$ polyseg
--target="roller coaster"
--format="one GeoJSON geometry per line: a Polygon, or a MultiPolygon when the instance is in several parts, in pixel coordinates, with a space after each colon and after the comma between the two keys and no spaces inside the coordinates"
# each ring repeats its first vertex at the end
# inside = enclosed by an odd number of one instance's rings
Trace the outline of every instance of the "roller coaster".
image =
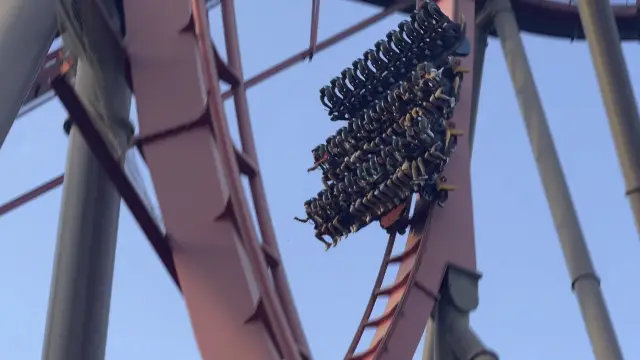
{"type": "MultiPolygon", "coordinates": [[[[372,49],[365,51],[363,57],[354,61],[352,68],[347,68],[320,90],[322,103],[333,121],[345,120],[349,123],[312,150],[314,164],[308,171],[322,169],[323,190],[304,203],[306,219],[294,218],[302,222],[313,221],[317,238],[328,248],[336,245],[342,237],[354,233],[402,206],[398,214],[402,214],[413,193],[418,193],[421,198],[444,205],[451,187],[442,173],[461,133],[451,120],[456,103],[465,70],[460,67],[461,60],[453,55],[468,55],[469,45],[464,34],[465,26],[451,22],[433,2],[423,2],[411,15],[411,20],[403,21],[372,49]],[[330,236],[332,243],[323,239],[324,235],[330,236]]],[[[404,232],[408,222],[398,227],[397,221],[386,219],[394,231],[404,232]]]]}
{"type": "MultiPolygon", "coordinates": [[[[140,130],[121,150],[103,114],[84,102],[73,87],[78,61],[87,61],[93,45],[76,25],[83,22],[73,10],[61,15],[69,46],[50,54],[22,106],[22,115],[55,93],[70,114],[64,129],[70,133],[75,126],[122,196],[186,300],[199,348],[204,359],[306,360],[313,359],[285,277],[264,194],[247,109],[246,88],[267,78],[266,72],[248,81],[243,80],[233,2],[154,0],[124,1],[120,14],[122,29],[109,22],[98,0],[87,1],[81,14],[93,13],[110,42],[110,56],[123,63],[121,74],[136,95],[140,130]],[[155,216],[126,167],[126,152],[139,151],[150,170],[164,219],[155,216]],[[210,39],[206,9],[221,4],[229,56],[225,63],[210,39]],[[234,97],[243,149],[237,149],[231,140],[222,101],[234,97]],[[253,224],[240,179],[243,174],[250,179],[262,243],[253,224]],[[216,261],[182,250],[195,248],[216,256],[216,261]],[[199,209],[203,215],[194,219],[179,211],[186,208],[199,209]],[[165,76],[175,80],[171,87],[159,89],[157,81],[165,76]],[[187,189],[194,194],[177,199],[175,189],[187,189]],[[211,278],[219,280],[215,294],[200,289],[210,289],[211,278]],[[210,303],[227,303],[226,310],[212,309],[210,303]],[[221,93],[220,81],[231,84],[230,92],[221,93]],[[225,337],[209,336],[224,327],[225,337]],[[149,6],[154,8],[153,21],[147,21],[149,6]],[[121,40],[126,28],[126,43],[121,40]]],[[[435,322],[442,336],[438,346],[454,360],[494,360],[498,356],[486,347],[469,327],[469,313],[478,306],[475,255],[466,251],[473,240],[464,229],[452,230],[436,209],[453,205],[453,212],[467,206],[469,143],[457,140],[470,130],[472,82],[465,82],[465,74],[473,71],[475,29],[466,25],[465,19],[475,19],[474,3],[458,3],[458,7],[426,0],[389,6],[378,18],[398,10],[416,9],[394,29],[319,91],[330,121],[342,121],[346,124],[311,151],[313,163],[307,171],[322,170],[322,189],[304,204],[305,217],[296,220],[313,224],[315,236],[329,250],[346,237],[377,221],[390,236],[368,304],[344,360],[399,360],[412,358],[428,321],[435,322]],[[396,236],[410,228],[405,251],[392,257],[396,236]],[[381,284],[390,265],[400,265],[395,282],[386,288],[381,284]],[[365,329],[376,329],[368,349],[357,353],[365,329]],[[373,307],[380,298],[388,299],[382,316],[372,319],[373,307]],[[445,226],[452,234],[449,243],[433,239],[445,226]],[[449,191],[464,190],[464,197],[449,196],[449,191]]],[[[281,66],[280,70],[301,59],[312,57],[318,43],[281,66]]],[[[63,181],[59,179],[41,188],[48,189],[63,181]]],[[[104,59],[91,59],[97,67],[104,59]]]]}
{"type": "MultiPolygon", "coordinates": [[[[435,305],[443,275],[419,273],[426,254],[422,233],[427,230],[431,204],[445,205],[451,187],[443,173],[462,133],[453,120],[455,110],[460,100],[463,74],[470,70],[461,63],[469,55],[470,45],[463,16],[458,16],[459,22],[452,21],[432,1],[425,1],[404,21],[320,90],[320,97],[331,121],[345,121],[347,125],[312,150],[314,167],[322,169],[323,188],[318,195],[305,203],[307,218],[298,220],[314,222],[316,237],[329,246],[377,220],[389,234],[388,246],[372,295],[345,359],[407,359],[412,357],[429,315],[423,308],[420,316],[408,318],[401,315],[418,302],[429,307],[435,305]],[[397,233],[404,233],[409,224],[412,228],[405,253],[397,256],[390,256],[397,233]],[[366,328],[377,328],[375,338],[368,350],[356,354],[356,349],[366,328]],[[386,269],[393,264],[400,264],[397,282],[389,288],[381,288],[386,269]],[[370,319],[376,299],[389,298],[386,312],[380,319],[370,319]],[[411,219],[409,213],[414,192],[421,198],[411,219]],[[322,236],[330,236],[332,243],[325,241],[322,236]]],[[[251,145],[242,152],[234,148],[228,139],[226,121],[216,105],[226,95],[219,92],[217,77],[233,85],[241,83],[236,65],[225,65],[200,29],[208,29],[204,8],[186,6],[192,11],[195,28],[195,41],[180,36],[151,46],[144,33],[133,34],[131,30],[146,11],[125,1],[127,46],[137,48],[136,43],[145,43],[143,51],[180,54],[170,68],[182,80],[174,89],[167,104],[180,113],[205,113],[195,119],[170,118],[157,112],[159,103],[144,96],[154,85],[153,65],[137,66],[134,54],[118,53],[118,27],[109,30],[112,53],[127,60],[127,80],[136,91],[138,115],[155,113],[153,122],[145,121],[146,116],[139,116],[140,130],[129,149],[139,149],[151,171],[166,225],[172,216],[165,211],[165,182],[156,178],[156,147],[172,137],[210,123],[221,152],[214,154],[214,167],[198,168],[197,173],[220,176],[219,167],[226,168],[231,180],[213,180],[207,186],[207,207],[217,215],[216,236],[220,238],[255,238],[242,190],[239,186],[239,171],[254,179],[258,173],[251,145]],[[200,97],[193,92],[188,99],[178,93],[192,87],[194,64],[204,57],[204,70],[209,96],[207,101],[200,103],[192,101],[200,97]],[[162,44],[179,47],[196,46],[197,52],[164,48],[162,44]]],[[[77,70],[75,58],[91,54],[91,47],[76,25],[66,25],[70,46],[49,55],[41,72],[24,103],[23,113],[47,99],[52,88],[69,113],[64,130],[77,127],[121,194],[189,304],[190,294],[180,273],[181,263],[172,249],[182,237],[179,230],[164,229],[162,221],[149,210],[148,201],[122,166],[123,157],[99,112],[86,107],[71,86],[77,70]]],[[[199,345],[203,358],[281,359],[312,359],[283,274],[272,230],[261,229],[263,244],[244,241],[243,250],[225,254],[230,259],[247,256],[257,265],[252,275],[231,276],[241,268],[225,266],[224,272],[237,280],[228,293],[232,295],[256,280],[262,295],[250,307],[231,316],[239,321],[227,329],[246,344],[239,347],[210,340],[199,345]],[[253,321],[262,322],[268,331],[266,338],[244,329],[248,310],[253,321]],[[268,285],[266,268],[274,275],[275,289],[268,285]]],[[[473,353],[460,355],[496,358],[473,336],[465,335],[466,346],[473,353]]],[[[204,323],[191,317],[197,334],[217,321],[204,323]]],[[[266,213],[264,200],[254,199],[259,216],[266,213]]],[[[96,12],[89,3],[79,14],[106,12],[100,5],[96,12]]],[[[447,277],[452,281],[468,270],[449,270],[447,277]]],[[[460,322],[448,321],[464,334],[468,334],[468,327],[457,328],[460,322]]],[[[66,22],[73,22],[74,11],[66,11],[66,22]]],[[[432,264],[444,271],[443,257],[432,264]]],[[[400,5],[385,10],[386,15],[408,5],[400,5]]],[[[166,21],[156,26],[177,26],[166,21]]],[[[157,69],[167,75],[165,65],[157,69]]],[[[247,104],[239,104],[239,115],[247,104]]],[[[222,1],[223,12],[230,3],[222,1]]],[[[172,162],[166,158],[160,162],[166,165],[172,162]]],[[[234,97],[244,103],[241,93],[234,97]]],[[[61,182],[53,181],[48,188],[61,182]]]]}

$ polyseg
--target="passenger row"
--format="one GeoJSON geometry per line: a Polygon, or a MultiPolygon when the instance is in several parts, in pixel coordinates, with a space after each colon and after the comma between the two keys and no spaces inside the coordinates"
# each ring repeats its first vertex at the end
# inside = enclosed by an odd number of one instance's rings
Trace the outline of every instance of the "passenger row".
{"type": "Polygon", "coordinates": [[[324,189],[304,203],[306,218],[297,220],[303,222],[313,222],[317,239],[325,244],[327,250],[341,239],[377,220],[411,197],[414,193],[443,205],[451,188],[441,174],[451,153],[455,148],[457,136],[461,134],[450,119],[458,99],[460,85],[465,71],[457,58],[449,58],[439,67],[427,63],[421,64],[412,75],[411,83],[402,83],[390,90],[387,102],[374,103],[354,120],[312,151],[315,164],[308,171],[321,169],[324,189]],[[327,235],[332,241],[325,240],[327,235]]]}
{"type": "Polygon", "coordinates": [[[379,40],[372,49],[365,51],[362,58],[355,60],[350,68],[346,68],[326,86],[320,89],[320,99],[333,121],[344,120],[351,121],[374,101],[379,100],[385,96],[389,88],[407,80],[409,73],[420,63],[427,61],[438,63],[458,50],[466,41],[464,20],[459,23],[454,22],[444,15],[433,1],[423,1],[420,7],[411,14],[410,20],[401,21],[397,29],[389,32],[384,40],[379,40]]]}

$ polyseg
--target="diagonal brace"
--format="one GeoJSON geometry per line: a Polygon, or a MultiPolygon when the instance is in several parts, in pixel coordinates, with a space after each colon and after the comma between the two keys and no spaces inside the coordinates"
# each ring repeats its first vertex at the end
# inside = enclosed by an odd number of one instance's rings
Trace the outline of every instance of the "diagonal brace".
{"type": "Polygon", "coordinates": [[[180,287],[168,236],[154,219],[142,198],[124,171],[122,160],[124,157],[116,154],[97,125],[97,120],[93,120],[64,75],[58,75],[51,83],[54,90],[76,125],[96,158],[101,164],[118,191],[129,208],[177,286],[180,287]]]}

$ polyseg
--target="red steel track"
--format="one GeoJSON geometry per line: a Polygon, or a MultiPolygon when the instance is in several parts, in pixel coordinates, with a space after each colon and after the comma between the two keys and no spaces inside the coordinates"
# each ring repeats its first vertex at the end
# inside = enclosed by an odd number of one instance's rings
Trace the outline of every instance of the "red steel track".
{"type": "MultiPolygon", "coordinates": [[[[200,0],[126,0],[127,53],[137,104],[140,132],[136,143],[149,167],[165,222],[166,235],[154,229],[145,232],[184,295],[198,345],[204,359],[304,360],[312,357],[286,280],[265,197],[247,108],[246,89],[347,36],[340,34],[315,45],[316,29],[312,29],[310,49],[247,81],[243,80],[233,0],[222,1],[222,8],[228,63],[222,61],[210,39],[204,3],[200,0]],[[234,100],[243,150],[236,148],[230,137],[222,102],[231,96],[234,100]],[[262,243],[253,224],[241,181],[242,174],[249,177],[262,243]],[[219,88],[221,79],[233,87],[224,95],[219,88]],[[159,79],[171,86],[158,86],[159,79]]],[[[446,207],[429,209],[429,204],[417,201],[405,250],[399,256],[390,256],[396,235],[391,235],[369,302],[345,359],[399,360],[412,358],[436,301],[447,266],[454,265],[475,272],[475,258],[470,181],[470,153],[468,141],[461,141],[444,174],[458,188],[451,195],[446,207]],[[355,351],[366,328],[375,328],[375,335],[368,349],[357,355],[355,351]],[[399,269],[394,284],[386,288],[380,286],[390,264],[399,264],[399,269]],[[370,319],[373,307],[380,298],[387,298],[386,310],[380,318],[370,319]]],[[[100,159],[137,219],[150,219],[134,197],[117,159],[104,157],[104,141],[89,128],[86,113],[79,110],[71,91],[57,82],[59,95],[81,130],[100,159]]],[[[464,81],[455,119],[458,128],[469,132],[473,75],[469,74],[464,81]]],[[[469,24],[475,24],[475,3],[469,0],[442,0],[439,6],[453,19],[462,13],[469,24]]],[[[347,30],[351,34],[409,4],[391,6],[378,15],[347,30]]],[[[62,182],[60,177],[28,194],[31,199],[62,182]]],[[[1,207],[0,215],[26,201],[18,197],[11,205],[1,207]]],[[[462,64],[473,69],[473,53],[462,64]]],[[[474,27],[469,25],[467,36],[473,43],[474,27]]],[[[315,0],[313,23],[317,24],[317,4],[315,0]]]]}
{"type": "MultiPolygon", "coordinates": [[[[309,48],[248,80],[243,80],[233,0],[221,1],[228,63],[224,63],[210,39],[204,0],[125,0],[127,28],[126,49],[136,96],[140,127],[140,133],[136,143],[149,167],[165,222],[166,235],[155,223],[122,170],[120,159],[107,151],[104,139],[94,130],[70,88],[58,81],[56,90],[95,153],[103,164],[169,272],[184,295],[198,345],[204,359],[304,360],[312,357],[283,270],[261,179],[247,106],[246,89],[319,52],[398,10],[407,11],[412,4],[406,2],[389,6],[382,12],[322,42],[316,43],[319,0],[313,0],[312,25],[309,48]],[[237,149],[230,138],[223,102],[231,97],[234,101],[243,149],[237,149]],[[241,182],[241,174],[249,177],[262,243],[253,224],[241,182]],[[232,85],[230,91],[221,94],[220,80],[232,85]],[[158,87],[158,80],[171,85],[158,87]]],[[[476,268],[470,181],[470,150],[468,141],[460,141],[444,174],[456,187],[444,209],[417,201],[405,250],[399,255],[391,256],[396,234],[390,235],[377,278],[363,316],[345,356],[346,360],[400,360],[412,358],[437,298],[443,277],[449,264],[474,272],[476,268]],[[355,353],[366,329],[375,329],[374,337],[366,351],[355,353]],[[400,266],[394,284],[383,288],[383,280],[391,264],[400,266]],[[385,310],[378,318],[371,318],[374,306],[381,299],[387,299],[385,310]]],[[[24,112],[51,89],[50,81],[57,76],[65,56],[56,51],[50,54],[36,82],[25,100],[24,112]]],[[[458,128],[469,134],[474,75],[470,73],[465,79],[454,120],[458,128]]],[[[469,24],[475,25],[476,3],[471,0],[441,0],[438,5],[454,20],[462,13],[469,24]]],[[[0,216],[60,185],[64,179],[61,175],[1,206],[0,216]]],[[[623,36],[635,33],[638,9],[630,8],[617,15],[623,36]]],[[[575,36],[574,28],[551,28],[557,24],[571,24],[565,19],[544,23],[550,35],[575,36]]],[[[514,0],[514,8],[531,4],[542,11],[549,7],[567,6],[538,0],[514,0]]],[[[470,69],[474,68],[474,51],[462,63],[470,69]]],[[[475,27],[469,25],[466,34],[473,44],[475,27]]],[[[390,0],[364,0],[378,5],[389,4],[390,0]]],[[[577,21],[577,14],[573,8],[568,16],[577,21]]],[[[553,11],[554,16],[563,16],[563,12],[553,11]]]]}
{"type": "MultiPolygon", "coordinates": [[[[285,280],[260,178],[249,120],[238,47],[233,2],[224,0],[222,8],[229,63],[227,67],[213,56],[216,51],[210,40],[202,3],[184,1],[179,5],[170,0],[126,2],[129,54],[133,86],[136,92],[140,126],[140,144],[154,181],[168,231],[175,244],[173,258],[203,358],[300,359],[310,358],[310,353],[285,280]],[[231,82],[244,152],[234,149],[223,109],[218,74],[235,74],[231,82]],[[245,158],[254,166],[248,175],[252,182],[252,191],[263,241],[261,247],[254,229],[240,179],[239,158],[245,158]],[[157,87],[157,79],[165,77],[173,86],[168,89],[157,87]],[[146,9],[153,5],[157,8],[151,21],[143,21],[150,15],[146,9]],[[196,33],[185,31],[193,21],[196,33]],[[220,333],[223,328],[227,336],[210,336],[220,333]],[[201,60],[204,65],[201,74],[198,65],[201,60]],[[180,189],[190,188],[189,196],[180,189]]],[[[347,355],[347,359],[411,359],[434,306],[447,265],[451,263],[475,272],[475,258],[472,227],[468,222],[465,232],[451,235],[449,228],[427,226],[427,210],[419,203],[405,253],[392,259],[388,250],[381,267],[379,280],[390,263],[400,263],[400,268],[394,285],[384,290],[377,283],[363,319],[347,355]],[[365,327],[375,327],[376,331],[370,348],[361,354],[353,354],[365,327]],[[385,314],[377,319],[369,319],[375,300],[383,296],[388,297],[385,314]],[[452,249],[462,249],[462,257],[452,249]]],[[[452,159],[448,176],[460,189],[451,197],[449,210],[440,211],[441,222],[448,223],[447,218],[471,219],[468,145],[462,145],[452,159]],[[465,207],[469,216],[460,210],[465,207]]],[[[462,130],[469,127],[472,81],[466,81],[456,121],[462,130]]],[[[458,9],[470,23],[474,23],[474,2],[462,0],[458,9]]],[[[443,1],[441,6],[453,18],[457,18],[452,2],[443,1]]],[[[473,67],[473,55],[465,60],[469,68],[473,67]]],[[[428,218],[439,217],[437,209],[428,218]]],[[[472,28],[467,36],[474,39],[472,28]]]]}

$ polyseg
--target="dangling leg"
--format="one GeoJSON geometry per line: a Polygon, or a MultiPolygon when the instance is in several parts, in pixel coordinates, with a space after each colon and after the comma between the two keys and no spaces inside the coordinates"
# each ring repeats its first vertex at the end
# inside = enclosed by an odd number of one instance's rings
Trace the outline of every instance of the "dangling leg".
{"type": "Polygon", "coordinates": [[[420,156],[416,161],[421,172],[423,177],[422,178],[423,180],[427,179],[428,175],[426,167],[424,163],[424,161],[420,156]]]}
{"type": "Polygon", "coordinates": [[[467,26],[466,20],[463,14],[460,14],[459,23],[461,28],[460,33],[462,34],[466,34],[466,30],[467,26]]]}
{"type": "Polygon", "coordinates": [[[385,204],[386,200],[382,197],[378,196],[379,194],[379,190],[380,186],[377,187],[377,188],[369,192],[368,197],[371,200],[376,204],[376,211],[378,215],[381,215],[384,211],[385,204]]]}
{"type": "Polygon", "coordinates": [[[445,152],[453,151],[454,145],[453,147],[453,143],[455,143],[456,138],[463,135],[462,131],[456,128],[454,123],[448,120],[445,124],[445,152]]]}
{"type": "Polygon", "coordinates": [[[338,243],[340,240],[340,233],[339,233],[337,228],[334,227],[332,223],[331,223],[327,225],[326,226],[328,230],[327,235],[331,237],[332,241],[332,246],[335,247],[338,243]]]}
{"type": "Polygon", "coordinates": [[[443,161],[447,159],[440,151],[441,147],[442,146],[440,142],[437,142],[437,143],[433,145],[431,149],[429,151],[428,155],[438,161],[443,161]]]}
{"type": "Polygon", "coordinates": [[[329,170],[328,175],[329,179],[336,183],[342,179],[343,177],[344,179],[343,172],[341,175],[340,170],[336,169],[335,170],[331,169],[333,170],[329,170]]]}
{"type": "Polygon", "coordinates": [[[323,185],[325,189],[329,189],[329,182],[328,184],[327,176],[325,176],[323,175],[321,180],[322,180],[323,185]]]}
{"type": "Polygon", "coordinates": [[[414,160],[411,165],[412,175],[412,182],[411,180],[412,189],[414,192],[418,192],[425,179],[425,174],[424,172],[418,164],[418,160],[414,160]]]}
{"type": "Polygon", "coordinates": [[[398,192],[402,192],[411,187],[410,181],[407,181],[408,177],[406,177],[407,179],[402,175],[402,171],[403,170],[399,169],[398,170],[389,180],[389,184],[394,191],[398,192]]]}
{"type": "Polygon", "coordinates": [[[444,190],[439,190],[437,193],[436,200],[437,198],[437,205],[440,207],[444,207],[446,202],[448,199],[448,191],[444,190]]]}
{"type": "Polygon", "coordinates": [[[350,211],[352,215],[353,223],[350,227],[350,231],[353,233],[357,232],[360,229],[368,215],[369,214],[365,211],[360,210],[357,206],[357,202],[361,200],[357,200],[356,204],[351,204],[350,211]]]}
{"type": "Polygon", "coordinates": [[[358,208],[357,204],[358,203],[356,202],[361,200],[357,200],[355,203],[350,206],[350,213],[356,217],[363,217],[366,215],[366,211],[362,211],[364,210],[358,208]]]}
{"type": "Polygon", "coordinates": [[[345,235],[345,239],[348,235],[349,233],[350,232],[346,229],[340,224],[339,217],[337,217],[333,220],[332,225],[339,230],[338,231],[338,232],[345,235]]]}
{"type": "Polygon", "coordinates": [[[323,234],[321,234],[320,230],[317,230],[315,233],[315,237],[321,242],[325,245],[325,251],[326,251],[331,247],[331,243],[327,241],[323,238],[323,234]]]}
{"type": "Polygon", "coordinates": [[[454,94],[457,96],[459,94],[459,90],[461,83],[461,76],[456,76],[454,80],[454,84],[453,86],[454,90],[454,94]]]}
{"type": "Polygon", "coordinates": [[[415,160],[411,162],[411,170],[412,178],[411,183],[414,184],[422,182],[424,179],[424,171],[418,166],[418,162],[415,160]]]}
{"type": "Polygon", "coordinates": [[[374,196],[376,196],[376,198],[380,200],[381,208],[381,214],[383,214],[391,209],[395,200],[392,196],[389,196],[385,190],[385,187],[386,183],[382,184],[379,188],[374,191],[374,196]]]}
{"type": "Polygon", "coordinates": [[[445,176],[440,176],[442,177],[437,178],[436,182],[437,198],[437,203],[442,208],[448,199],[448,192],[455,190],[455,186],[446,183],[447,179],[445,176]]]}
{"type": "Polygon", "coordinates": [[[411,170],[410,162],[406,161],[398,171],[397,170],[398,179],[406,185],[402,186],[403,189],[407,189],[410,185],[412,181],[411,170]]]}
{"type": "Polygon", "coordinates": [[[367,216],[366,222],[369,223],[372,221],[374,216],[378,216],[382,214],[384,210],[382,205],[380,201],[375,197],[375,190],[373,190],[368,193],[366,197],[363,201],[368,205],[372,207],[373,207],[373,211],[367,216]]]}
{"type": "Polygon", "coordinates": [[[350,230],[353,234],[354,233],[358,231],[364,226],[368,224],[366,220],[370,214],[366,213],[361,216],[355,217],[352,225],[351,225],[350,230]]]}
{"type": "Polygon", "coordinates": [[[450,101],[451,99],[449,96],[444,93],[445,87],[441,87],[437,90],[436,91],[433,96],[434,99],[441,100],[450,101]]]}
{"type": "Polygon", "coordinates": [[[387,191],[385,191],[385,187],[386,183],[381,185],[380,184],[379,188],[374,190],[374,196],[378,199],[379,199],[382,204],[388,203],[392,203],[394,199],[393,198],[393,197],[388,195],[387,191]]]}
{"type": "Polygon", "coordinates": [[[384,193],[389,199],[388,201],[390,209],[389,210],[399,204],[402,200],[404,192],[396,188],[392,180],[388,180],[385,184],[382,185],[380,189],[382,193],[384,193]]]}
{"type": "Polygon", "coordinates": [[[359,199],[355,202],[354,206],[363,216],[364,217],[372,211],[375,210],[371,207],[364,203],[363,199],[359,199]]]}
{"type": "Polygon", "coordinates": [[[337,246],[337,245],[341,240],[341,236],[336,234],[332,238],[332,245],[333,247],[337,246]]]}

